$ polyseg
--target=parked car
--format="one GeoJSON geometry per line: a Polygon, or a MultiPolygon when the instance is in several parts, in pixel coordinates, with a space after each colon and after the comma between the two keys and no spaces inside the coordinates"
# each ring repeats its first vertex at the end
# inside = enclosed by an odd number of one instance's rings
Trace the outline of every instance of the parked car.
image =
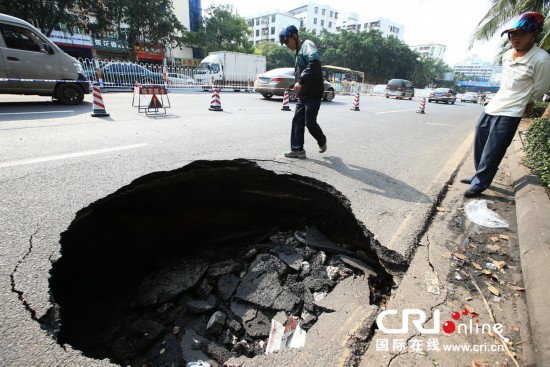
{"type": "MultiPolygon", "coordinates": [[[[269,99],[275,96],[284,96],[285,89],[289,90],[289,100],[293,101],[297,100],[297,96],[295,92],[290,89],[295,83],[294,68],[276,68],[268,71],[264,73],[258,74],[254,83],[254,87],[255,91],[261,94],[265,99],[269,99]]],[[[324,79],[324,93],[323,100],[327,101],[331,101],[334,99],[335,93],[333,85],[324,79]]]]}
{"type": "Polygon", "coordinates": [[[77,105],[83,102],[85,94],[90,94],[90,88],[83,71],[82,65],[74,58],[65,53],[47,37],[30,24],[24,20],[0,13],[0,78],[4,79],[0,84],[0,94],[12,94],[50,96],[61,103],[69,105],[77,105]]]}
{"type": "Polygon", "coordinates": [[[478,94],[474,92],[467,92],[461,96],[461,102],[468,102],[477,103],[478,101],[478,94]]]}
{"type": "Polygon", "coordinates": [[[385,92],[385,98],[395,97],[397,99],[407,98],[411,101],[414,96],[414,88],[413,83],[407,80],[401,79],[391,79],[387,84],[385,92]]]}
{"type": "Polygon", "coordinates": [[[452,89],[448,88],[437,88],[429,95],[428,99],[428,103],[434,101],[438,103],[439,102],[444,102],[447,104],[449,103],[454,104],[456,101],[456,94],[452,89]]]}
{"type": "Polygon", "coordinates": [[[169,85],[180,86],[184,86],[195,85],[196,83],[194,79],[190,77],[183,74],[175,73],[167,73],[167,84],[169,85]]]}
{"type": "Polygon", "coordinates": [[[480,103],[482,106],[486,106],[489,102],[495,95],[495,93],[486,93],[484,99],[480,101],[480,103]]]}
{"type": "Polygon", "coordinates": [[[370,95],[379,96],[383,96],[385,95],[386,87],[388,85],[382,84],[377,84],[379,85],[375,85],[371,90],[370,95]]]}
{"type": "MultiPolygon", "coordinates": [[[[163,74],[150,71],[150,70],[140,65],[128,62],[110,62],[100,68],[101,77],[105,87],[128,87],[133,88],[136,82],[143,84],[164,84],[163,74]]],[[[90,81],[98,81],[98,76],[95,69],[90,69],[85,71],[90,81]]]]}

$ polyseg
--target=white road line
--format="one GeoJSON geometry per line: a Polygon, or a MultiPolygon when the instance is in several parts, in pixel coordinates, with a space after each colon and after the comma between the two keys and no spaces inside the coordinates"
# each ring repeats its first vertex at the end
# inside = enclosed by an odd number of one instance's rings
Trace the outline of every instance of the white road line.
{"type": "Polygon", "coordinates": [[[439,123],[425,123],[428,125],[439,126],[454,127],[454,125],[439,123]]]}
{"type": "Polygon", "coordinates": [[[16,115],[38,114],[42,114],[61,113],[71,113],[76,112],[73,110],[65,110],[61,111],[47,111],[27,112],[20,112],[4,113],[0,113],[0,116],[16,115]]]}
{"type": "Polygon", "coordinates": [[[419,109],[417,107],[416,109],[412,109],[398,110],[390,111],[380,112],[374,113],[375,115],[382,114],[395,113],[400,112],[411,111],[415,111],[419,109]]]}
{"type": "Polygon", "coordinates": [[[148,145],[141,143],[143,144],[138,144],[122,146],[93,150],[51,156],[42,157],[30,159],[19,160],[0,163],[0,168],[4,168],[25,165],[56,160],[67,159],[91,155],[107,153],[123,150],[145,147],[148,145]]]}

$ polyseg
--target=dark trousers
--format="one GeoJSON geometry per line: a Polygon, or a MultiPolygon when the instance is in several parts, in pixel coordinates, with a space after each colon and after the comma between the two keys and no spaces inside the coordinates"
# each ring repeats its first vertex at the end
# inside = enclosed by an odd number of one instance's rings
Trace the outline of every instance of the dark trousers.
{"type": "Polygon", "coordinates": [[[308,99],[298,100],[295,107],[295,114],[292,121],[291,140],[291,151],[298,151],[303,150],[305,129],[306,126],[309,132],[316,140],[319,146],[320,146],[326,143],[326,138],[321,128],[317,122],[317,117],[321,102],[321,97],[308,99]]]}
{"type": "Polygon", "coordinates": [[[511,143],[522,117],[494,116],[484,113],[480,117],[476,125],[474,147],[474,161],[476,172],[472,179],[470,187],[475,190],[482,191],[488,188],[491,184],[495,176],[508,147],[511,143]]]}

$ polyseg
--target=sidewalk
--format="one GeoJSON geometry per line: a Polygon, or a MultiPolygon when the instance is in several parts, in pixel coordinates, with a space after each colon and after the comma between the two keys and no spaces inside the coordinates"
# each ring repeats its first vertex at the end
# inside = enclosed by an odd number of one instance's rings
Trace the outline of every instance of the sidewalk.
{"type": "MultiPolygon", "coordinates": [[[[464,211],[464,204],[473,201],[462,196],[468,185],[460,184],[459,179],[473,174],[473,160],[471,150],[455,177],[416,253],[408,271],[386,306],[385,310],[395,310],[397,314],[384,317],[383,326],[389,329],[384,333],[378,328],[359,366],[548,366],[550,362],[550,320],[544,316],[550,308],[550,297],[546,289],[550,283],[549,260],[549,235],[550,201],[544,189],[533,183],[528,171],[522,165],[521,139],[517,138],[511,147],[492,186],[479,199],[486,199],[489,208],[509,222],[509,228],[491,228],[480,226],[470,221],[464,211]],[[392,333],[392,329],[402,328],[403,309],[419,310],[427,316],[426,328],[433,326],[439,311],[441,319],[435,324],[444,325],[437,333],[429,334],[426,329],[422,334],[411,324],[409,329],[392,333]],[[493,331],[496,324],[502,324],[501,336],[493,331]]],[[[411,314],[410,320],[420,318],[411,314]]]]}

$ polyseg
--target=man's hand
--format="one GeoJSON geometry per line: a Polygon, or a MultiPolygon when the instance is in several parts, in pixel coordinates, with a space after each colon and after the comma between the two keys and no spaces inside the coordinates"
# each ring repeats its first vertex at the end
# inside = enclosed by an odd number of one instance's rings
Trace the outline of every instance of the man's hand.
{"type": "Polygon", "coordinates": [[[292,90],[293,90],[297,93],[299,93],[302,88],[302,85],[300,83],[296,83],[293,87],[292,90]]]}

